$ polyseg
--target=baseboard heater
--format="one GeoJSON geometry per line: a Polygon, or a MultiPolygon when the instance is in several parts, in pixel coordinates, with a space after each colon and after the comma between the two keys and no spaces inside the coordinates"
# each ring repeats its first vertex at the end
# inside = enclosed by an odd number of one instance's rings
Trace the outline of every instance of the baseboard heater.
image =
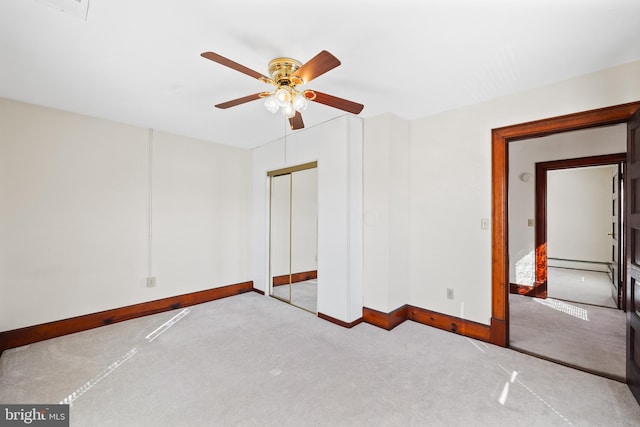
{"type": "Polygon", "coordinates": [[[561,258],[548,257],[548,267],[552,267],[561,268],[581,270],[590,271],[603,272],[607,273],[611,271],[610,270],[611,262],[581,260],[561,258]]]}

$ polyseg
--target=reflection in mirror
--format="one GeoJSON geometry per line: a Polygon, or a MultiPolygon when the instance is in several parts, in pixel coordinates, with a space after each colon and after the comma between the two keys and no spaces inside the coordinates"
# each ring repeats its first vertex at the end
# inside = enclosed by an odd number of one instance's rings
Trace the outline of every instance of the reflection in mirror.
{"type": "Polygon", "coordinates": [[[291,301],[290,277],[290,235],[291,229],[290,225],[291,201],[290,193],[291,181],[291,174],[276,176],[271,177],[270,230],[270,268],[272,280],[271,295],[289,302],[291,301]]]}
{"type": "Polygon", "coordinates": [[[271,179],[270,216],[271,220],[270,233],[270,257],[271,295],[277,298],[314,313],[317,312],[317,226],[318,191],[316,163],[295,167],[285,171],[277,171],[270,173],[271,179]]]}
{"type": "Polygon", "coordinates": [[[292,274],[291,295],[291,303],[295,305],[313,312],[317,312],[317,202],[318,198],[317,187],[317,168],[292,172],[291,193],[291,228],[292,232],[291,247],[291,270],[292,274]]]}

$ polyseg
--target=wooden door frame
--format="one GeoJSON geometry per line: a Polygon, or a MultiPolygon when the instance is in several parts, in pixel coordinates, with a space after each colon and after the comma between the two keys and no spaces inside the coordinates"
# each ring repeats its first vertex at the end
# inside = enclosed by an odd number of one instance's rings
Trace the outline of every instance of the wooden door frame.
{"type": "Polygon", "coordinates": [[[553,134],[595,127],[611,125],[626,122],[636,110],[640,108],[640,101],[629,103],[561,116],[530,122],[492,129],[492,295],[491,342],[504,347],[508,346],[509,334],[508,300],[509,294],[509,254],[508,231],[508,147],[510,142],[545,136],[553,134]]]}
{"type": "Polygon", "coordinates": [[[527,295],[543,298],[547,298],[547,281],[548,267],[547,244],[547,173],[553,170],[557,170],[606,165],[618,165],[626,162],[626,153],[620,153],[568,159],[542,162],[536,163],[535,176],[535,276],[535,282],[532,292],[527,295]]]}

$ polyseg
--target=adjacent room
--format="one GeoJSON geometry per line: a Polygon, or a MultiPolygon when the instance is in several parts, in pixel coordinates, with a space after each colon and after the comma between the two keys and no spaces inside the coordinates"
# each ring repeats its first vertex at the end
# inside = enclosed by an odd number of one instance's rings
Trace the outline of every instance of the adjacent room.
{"type": "Polygon", "coordinates": [[[586,129],[512,143],[510,147],[510,199],[513,203],[509,213],[511,274],[510,317],[510,347],[552,361],[624,382],[626,375],[625,345],[626,337],[626,320],[623,301],[623,261],[622,216],[621,179],[626,156],[626,125],[616,125],[586,129]],[[539,234],[545,235],[546,261],[535,250],[539,234]],[[541,263],[546,263],[546,282],[535,275],[541,263]],[[536,210],[534,206],[546,206],[544,210],[536,210]]]}
{"type": "Polygon", "coordinates": [[[6,0],[0,22],[0,415],[57,410],[74,426],[207,425],[640,425],[640,288],[640,257],[634,245],[640,224],[635,194],[640,178],[635,146],[640,144],[640,4],[634,0],[587,1],[401,0],[392,3],[352,1],[256,2],[77,0],[6,0]],[[599,325],[599,309],[617,317],[597,334],[607,342],[581,334],[599,325]],[[590,179],[594,181],[577,207],[566,205],[590,179]],[[586,205],[597,192],[611,199],[586,205]]]}

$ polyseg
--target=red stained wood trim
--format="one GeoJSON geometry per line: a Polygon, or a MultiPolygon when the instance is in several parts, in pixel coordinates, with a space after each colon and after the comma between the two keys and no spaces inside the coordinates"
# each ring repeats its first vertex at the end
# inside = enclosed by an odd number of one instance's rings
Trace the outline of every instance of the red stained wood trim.
{"type": "Polygon", "coordinates": [[[419,323],[434,327],[458,334],[488,342],[491,342],[491,330],[490,326],[459,318],[435,312],[421,308],[412,306],[408,306],[408,318],[419,323]]]}
{"type": "Polygon", "coordinates": [[[546,170],[540,167],[541,163],[536,163],[535,176],[535,220],[534,241],[535,263],[535,274],[534,295],[539,296],[543,294],[546,299],[547,287],[547,227],[546,223],[547,201],[547,175],[546,170]]]}
{"type": "Polygon", "coordinates": [[[511,294],[515,294],[529,296],[536,296],[535,293],[536,287],[534,286],[523,285],[512,283],[510,283],[510,292],[511,294]]]}
{"type": "Polygon", "coordinates": [[[286,285],[290,283],[296,283],[317,278],[317,270],[312,271],[293,273],[291,275],[291,282],[290,281],[290,275],[274,276],[273,279],[273,286],[277,286],[286,285]]]}
{"type": "Polygon", "coordinates": [[[322,319],[343,327],[347,328],[351,328],[361,323],[362,323],[363,319],[362,317],[355,320],[356,321],[350,322],[345,322],[327,315],[320,312],[318,312],[317,316],[322,319]]]}
{"type": "Polygon", "coordinates": [[[211,289],[123,307],[52,322],[6,331],[0,333],[0,352],[9,349],[69,334],[83,331],[127,320],[189,306],[252,291],[253,287],[253,281],[240,283],[211,289]]]}
{"type": "Polygon", "coordinates": [[[624,162],[626,162],[626,153],[616,153],[611,154],[583,157],[559,160],[540,162],[535,165],[538,166],[544,171],[577,168],[584,167],[608,165],[612,165],[624,162]]]}
{"type": "Polygon", "coordinates": [[[503,346],[502,342],[503,343],[508,341],[509,332],[508,331],[508,322],[499,319],[491,318],[490,327],[490,342],[493,344],[503,346]]]}
{"type": "MultiPolygon", "coordinates": [[[[380,327],[387,330],[391,330],[406,320],[411,320],[423,324],[452,332],[469,337],[493,343],[494,339],[491,334],[492,327],[471,321],[409,305],[405,305],[389,313],[382,312],[368,308],[363,308],[363,320],[367,323],[380,327]]],[[[506,334],[504,322],[492,319],[492,324],[497,333],[506,334]]],[[[500,336],[496,336],[495,340],[500,341],[500,336]]]]}
{"type": "Polygon", "coordinates": [[[265,292],[261,290],[254,287],[251,290],[254,292],[259,293],[259,294],[264,296],[265,294],[265,292]]]}
{"type": "Polygon", "coordinates": [[[492,318],[502,320],[508,319],[508,304],[507,306],[509,277],[508,252],[508,243],[507,236],[508,232],[507,199],[508,191],[507,187],[508,165],[508,147],[506,143],[506,139],[497,129],[492,132],[492,318]]]}
{"type": "Polygon", "coordinates": [[[503,346],[508,346],[508,325],[508,294],[509,290],[508,241],[508,212],[507,208],[508,180],[508,144],[513,141],[537,137],[563,132],[626,122],[636,110],[640,108],[640,101],[593,110],[493,129],[492,134],[492,323],[492,339],[495,344],[503,346]]]}
{"type": "Polygon", "coordinates": [[[547,293],[546,282],[545,286],[541,286],[537,281],[534,286],[522,285],[518,284],[510,283],[510,293],[532,297],[547,299],[547,293]]]}
{"type": "Polygon", "coordinates": [[[640,108],[640,101],[628,103],[591,110],[518,124],[495,129],[494,131],[499,131],[502,136],[511,141],[540,137],[557,133],[622,123],[627,121],[636,110],[640,108]]]}
{"type": "Polygon", "coordinates": [[[547,240],[547,177],[548,171],[584,167],[617,164],[626,162],[626,153],[617,153],[613,154],[567,159],[536,163],[535,176],[535,273],[535,289],[530,293],[519,293],[523,295],[534,296],[540,298],[546,298],[548,290],[548,263],[547,240]]]}
{"type": "Polygon", "coordinates": [[[389,313],[386,313],[365,307],[363,309],[363,318],[364,322],[368,323],[387,330],[391,330],[408,319],[408,306],[404,305],[389,313]]]}

